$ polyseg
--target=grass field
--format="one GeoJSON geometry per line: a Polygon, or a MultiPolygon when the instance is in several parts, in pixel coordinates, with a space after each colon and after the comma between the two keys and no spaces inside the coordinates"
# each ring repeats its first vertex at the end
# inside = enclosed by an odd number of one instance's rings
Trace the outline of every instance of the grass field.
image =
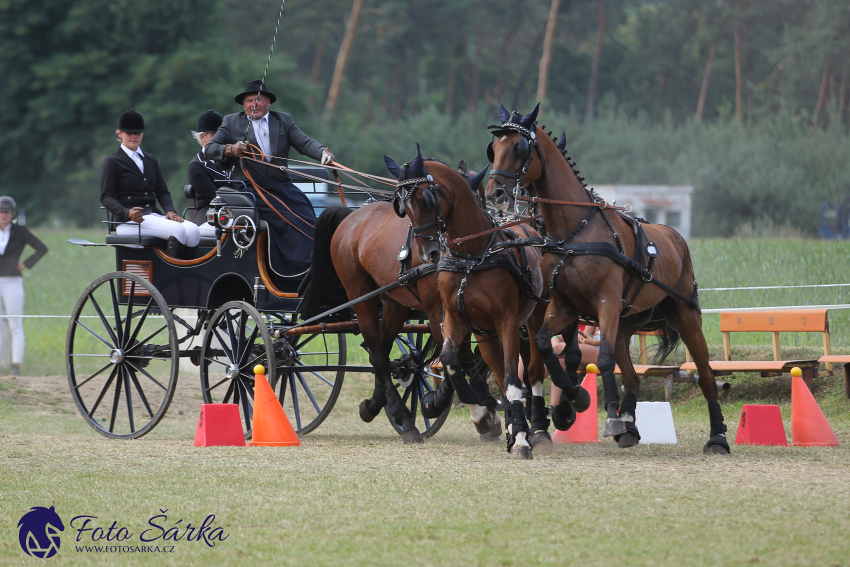
{"type": "MultiPolygon", "coordinates": [[[[642,445],[623,451],[607,440],[599,444],[564,447],[526,462],[509,461],[502,441],[483,445],[471,425],[466,407],[457,408],[438,435],[421,446],[403,446],[382,415],[369,425],[359,421],[355,408],[371,382],[367,376],[348,376],[341,398],[329,419],[297,448],[193,448],[192,443],[200,400],[195,378],[184,377],[168,415],[153,433],[135,442],[114,442],[101,437],[84,424],[65,391],[64,376],[0,380],[0,499],[0,565],[31,563],[18,546],[15,524],[33,506],[55,506],[66,525],[59,554],[50,560],[52,565],[247,565],[653,565],[657,566],[776,565],[844,566],[849,560],[850,503],[850,411],[834,379],[818,379],[816,396],[844,447],[836,448],[733,447],[731,457],[703,457],[707,420],[704,402],[689,389],[678,390],[674,411],[679,445],[642,445]],[[68,522],[77,515],[98,516],[93,525],[106,529],[114,521],[135,534],[122,545],[140,545],[140,534],[162,508],[169,518],[156,520],[164,529],[203,521],[210,513],[229,538],[211,548],[200,542],[159,540],[146,545],[174,545],[173,554],[78,552],[76,545],[93,545],[86,533],[78,544],[68,522]]],[[[746,381],[725,394],[723,407],[733,440],[742,403],[779,401],[790,440],[790,394],[787,380],[766,384],[746,381]]]]}
{"type": "MultiPolygon", "coordinates": [[[[509,461],[503,441],[483,445],[470,423],[467,408],[456,408],[438,435],[421,446],[403,446],[383,416],[366,425],[357,418],[357,403],[370,392],[371,375],[348,375],[339,401],[327,421],[296,448],[193,448],[192,443],[201,400],[197,374],[183,374],[168,414],[152,434],[130,443],[103,439],[85,424],[71,400],[62,366],[66,320],[27,320],[28,348],[23,378],[0,380],[0,565],[32,563],[18,545],[16,525],[31,506],[54,506],[65,523],[61,549],[50,564],[281,565],[789,565],[842,566],[850,564],[850,474],[850,402],[843,397],[840,376],[816,379],[816,398],[844,446],[837,448],[732,447],[732,457],[706,457],[701,453],[709,425],[704,401],[694,385],[677,385],[673,407],[678,445],[642,445],[622,451],[607,439],[600,444],[563,447],[528,462],[509,461]],[[140,542],[148,522],[165,510],[156,523],[179,534],[188,523],[198,526],[211,513],[228,538],[212,548],[196,540],[140,542]],[[76,543],[71,517],[93,515],[93,527],[125,526],[134,535],[122,543],[127,552],[78,551],[75,545],[93,545],[89,531],[76,543]],[[141,546],[173,545],[173,553],[129,552],[141,546]]],[[[695,240],[691,244],[701,288],[758,285],[849,282],[846,265],[850,244],[804,240],[695,240]]],[[[97,276],[114,269],[112,251],[64,245],[66,237],[100,238],[97,232],[39,230],[52,253],[25,278],[28,314],[67,314],[84,288],[97,276]]],[[[739,375],[721,400],[732,440],[743,403],[779,403],[790,440],[790,381],[739,375]]],[[[850,303],[847,287],[765,292],[703,292],[704,307],[850,303]]],[[[850,352],[848,310],[829,313],[835,351],[850,352]]],[[[705,329],[713,349],[720,350],[715,316],[706,315],[705,329]]],[[[642,389],[642,400],[662,399],[661,385],[649,381],[642,389]]],[[[755,356],[768,347],[768,339],[755,337],[742,341],[755,356]]],[[[816,352],[820,342],[799,338],[795,349],[816,352]]],[[[362,361],[358,337],[351,337],[351,352],[362,361]]]]}

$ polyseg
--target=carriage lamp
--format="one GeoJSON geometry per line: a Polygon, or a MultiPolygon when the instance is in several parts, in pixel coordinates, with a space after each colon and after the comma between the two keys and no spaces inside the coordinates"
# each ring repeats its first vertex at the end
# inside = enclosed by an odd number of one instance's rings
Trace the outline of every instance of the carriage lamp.
{"type": "Polygon", "coordinates": [[[206,217],[207,223],[213,226],[217,226],[217,214],[218,210],[221,206],[226,205],[226,201],[217,195],[210,203],[206,213],[206,217]]]}
{"type": "Polygon", "coordinates": [[[217,211],[217,216],[216,220],[218,226],[223,229],[229,229],[233,224],[235,218],[232,210],[228,207],[223,207],[217,211]]]}

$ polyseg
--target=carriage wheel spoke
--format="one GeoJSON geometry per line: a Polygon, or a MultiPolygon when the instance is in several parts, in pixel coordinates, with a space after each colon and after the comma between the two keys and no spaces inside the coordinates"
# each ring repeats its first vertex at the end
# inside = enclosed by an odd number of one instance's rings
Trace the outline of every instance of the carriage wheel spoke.
{"type": "Polygon", "coordinates": [[[316,334],[315,334],[309,336],[304,340],[293,347],[293,349],[297,351],[320,335],[316,334]]]}
{"type": "Polygon", "coordinates": [[[232,354],[230,358],[232,363],[236,363],[238,359],[237,358],[239,352],[238,345],[238,338],[233,326],[233,319],[230,312],[226,310],[225,315],[226,323],[228,334],[230,341],[230,350],[232,354]]]}
{"type": "Polygon", "coordinates": [[[129,369],[125,367],[123,368],[124,378],[124,387],[126,403],[127,403],[128,416],[131,433],[135,432],[134,418],[132,404],[132,396],[130,386],[129,369]]]}
{"type": "Polygon", "coordinates": [[[235,381],[231,379],[227,379],[230,383],[225,393],[225,395],[221,403],[230,403],[229,401],[232,394],[234,397],[234,403],[238,403],[238,395],[235,388],[235,381]]]}
{"type": "MultiPolygon", "coordinates": [[[[317,373],[314,371],[310,371],[310,373],[327,384],[333,388],[334,384],[321,375],[317,373]]],[[[295,360],[296,365],[305,366],[306,366],[304,363],[298,360],[295,360]]]]}
{"type": "MultiPolygon", "coordinates": [[[[107,331],[113,341],[113,345],[109,345],[111,349],[115,345],[119,344],[118,340],[112,328],[92,292],[89,298],[99,317],[104,327],[107,331]]],[[[83,326],[100,339],[100,337],[84,325],[83,326]]],[[[77,322],[81,324],[78,319],[77,322]]]]}
{"type": "Polygon", "coordinates": [[[110,278],[109,283],[112,301],[114,316],[115,314],[115,329],[118,339],[116,344],[123,344],[123,340],[122,327],[120,317],[120,311],[115,285],[115,280],[111,279],[110,278]]]}
{"type": "Polygon", "coordinates": [[[167,392],[167,388],[160,383],[141,367],[137,366],[128,360],[126,360],[127,364],[131,366],[136,370],[141,373],[163,390],[167,392]]]}
{"type": "Polygon", "coordinates": [[[77,319],[76,323],[81,326],[111,350],[115,347],[103,338],[83,323],[77,319]]]}
{"type": "Polygon", "coordinates": [[[242,403],[241,404],[246,425],[246,428],[250,428],[252,424],[252,417],[253,411],[252,406],[250,403],[247,387],[242,381],[240,377],[235,380],[239,391],[242,403]]]}
{"type": "Polygon", "coordinates": [[[87,378],[82,382],[74,385],[77,390],[88,382],[95,377],[102,373],[106,369],[114,364],[110,361],[96,372],[92,375],[87,378]]]}
{"type": "Polygon", "coordinates": [[[148,314],[153,303],[153,296],[151,298],[143,311],[137,324],[132,334],[128,339],[125,348],[132,347],[145,321],[148,314]]]}
{"type": "MultiPolygon", "coordinates": [[[[116,385],[112,409],[110,420],[109,431],[114,433],[114,425],[116,417],[119,402],[122,383],[123,381],[120,376],[116,381],[116,385]]],[[[120,372],[122,368],[117,366],[120,372]]]]}
{"type": "Polygon", "coordinates": [[[280,392],[278,398],[279,402],[283,405],[285,401],[285,397],[287,384],[288,381],[291,377],[290,373],[283,373],[281,375],[280,388],[280,392]]]}
{"type": "Polygon", "coordinates": [[[290,387],[292,399],[293,407],[296,419],[297,429],[301,430],[301,420],[298,399],[296,391],[295,379],[290,379],[290,387]]]}
{"type": "Polygon", "coordinates": [[[224,340],[220,336],[217,328],[211,326],[214,335],[219,342],[223,350],[229,361],[234,361],[234,358],[231,352],[227,347],[224,340]]]}
{"type": "Polygon", "coordinates": [[[247,366],[244,361],[247,359],[250,354],[251,350],[255,343],[257,335],[259,332],[259,326],[256,326],[252,332],[250,338],[249,338],[240,352],[239,363],[240,368],[247,366]]]}
{"type": "MultiPolygon", "coordinates": [[[[130,293],[128,298],[126,316],[125,316],[123,336],[124,338],[128,338],[130,336],[130,332],[133,306],[135,294],[136,281],[131,279],[131,286],[130,293]]],[[[128,345],[124,344],[125,348],[128,345]]]]}
{"type": "Polygon", "coordinates": [[[151,408],[146,397],[142,388],[134,371],[128,369],[128,372],[138,393],[140,398],[148,413],[148,415],[151,419],[153,417],[153,413],[151,408]]]}
{"type": "Polygon", "coordinates": [[[110,374],[110,375],[88,415],[93,418],[95,412],[111,384],[117,373],[118,368],[119,367],[115,366],[110,374]]]}
{"type": "MultiPolygon", "coordinates": [[[[146,344],[155,336],[167,328],[167,324],[161,327],[150,335],[136,344],[132,346],[125,351],[125,357],[131,354],[140,346],[146,344]]],[[[140,358],[157,358],[155,357],[137,357],[140,358]]]]}
{"type": "Polygon", "coordinates": [[[317,413],[321,413],[321,409],[318,404],[311,390],[305,380],[302,373],[298,372],[297,375],[300,382],[305,392],[309,398],[313,405],[317,413]]]}
{"type": "Polygon", "coordinates": [[[210,392],[222,384],[228,381],[229,379],[225,377],[220,381],[214,385],[207,388],[206,387],[206,392],[210,392]]]}

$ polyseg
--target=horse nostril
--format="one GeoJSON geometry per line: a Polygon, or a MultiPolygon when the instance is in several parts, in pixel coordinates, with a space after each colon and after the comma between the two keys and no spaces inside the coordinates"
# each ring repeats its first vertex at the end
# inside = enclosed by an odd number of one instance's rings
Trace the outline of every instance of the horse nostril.
{"type": "Polygon", "coordinates": [[[507,194],[503,189],[500,188],[495,190],[493,194],[493,198],[496,204],[501,204],[505,201],[507,194]]]}
{"type": "Polygon", "coordinates": [[[440,254],[437,250],[433,250],[429,252],[428,251],[427,257],[428,261],[433,264],[435,264],[439,262],[440,258],[440,254]]]}

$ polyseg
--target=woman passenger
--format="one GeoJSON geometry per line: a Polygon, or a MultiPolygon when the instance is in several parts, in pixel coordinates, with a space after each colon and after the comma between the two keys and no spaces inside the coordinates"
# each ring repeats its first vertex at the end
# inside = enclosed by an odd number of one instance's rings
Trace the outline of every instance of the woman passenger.
{"type": "Polygon", "coordinates": [[[211,201],[216,197],[216,181],[229,180],[231,171],[223,171],[220,163],[212,160],[206,156],[205,151],[207,145],[223,122],[222,115],[210,110],[199,116],[196,131],[192,131],[193,138],[200,144],[201,148],[197,155],[191,160],[188,166],[188,182],[192,185],[195,197],[196,210],[194,220],[195,224],[199,225],[201,236],[215,236],[215,227],[206,222],[206,212],[211,201]]]}
{"type": "Polygon", "coordinates": [[[141,114],[130,109],[120,116],[116,132],[121,144],[116,152],[104,159],[101,168],[101,203],[113,216],[113,221],[121,222],[116,228],[117,235],[132,236],[141,235],[161,238],[168,241],[166,252],[173,257],[183,258],[185,247],[193,248],[198,246],[200,236],[199,227],[193,223],[186,223],[175,210],[171,197],[155,157],[142,151],[140,146],[144,133],[144,120],[141,114]],[[157,207],[157,200],[165,211],[164,215],[157,207]]]}

